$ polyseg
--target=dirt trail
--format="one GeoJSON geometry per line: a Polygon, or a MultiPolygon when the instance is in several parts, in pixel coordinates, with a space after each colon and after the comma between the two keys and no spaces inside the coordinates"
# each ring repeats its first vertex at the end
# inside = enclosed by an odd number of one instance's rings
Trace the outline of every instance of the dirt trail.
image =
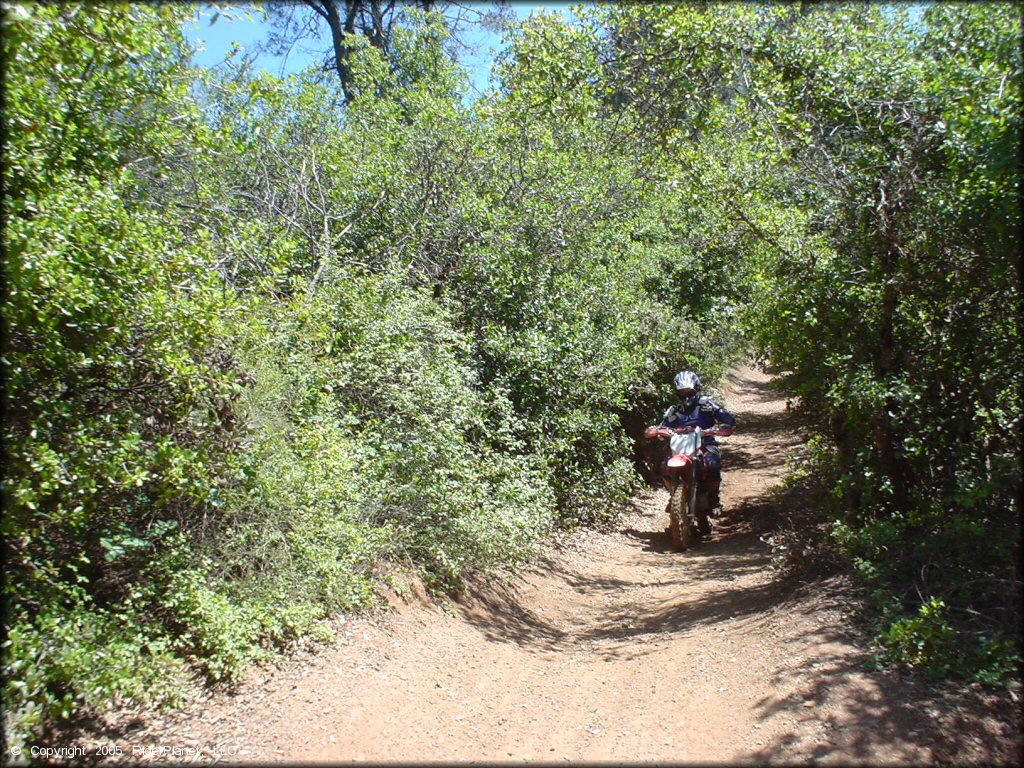
{"type": "Polygon", "coordinates": [[[865,671],[866,654],[855,642],[840,590],[823,585],[797,590],[775,581],[761,535],[773,517],[767,489],[783,475],[783,461],[800,441],[786,425],[786,403],[768,389],[768,376],[742,367],[729,378],[723,395],[740,422],[735,436],[724,441],[723,515],[709,541],[684,554],[670,551],[664,490],[639,495],[617,532],[580,532],[553,550],[545,560],[509,584],[481,588],[456,603],[437,605],[413,598],[382,618],[349,620],[337,644],[270,669],[259,670],[232,696],[216,696],[174,717],[146,721],[118,740],[127,745],[186,745],[200,748],[200,758],[251,761],[459,761],[514,762],[617,761],[764,763],[817,761],[843,763],[1016,762],[1015,731],[993,698],[865,671]]]}

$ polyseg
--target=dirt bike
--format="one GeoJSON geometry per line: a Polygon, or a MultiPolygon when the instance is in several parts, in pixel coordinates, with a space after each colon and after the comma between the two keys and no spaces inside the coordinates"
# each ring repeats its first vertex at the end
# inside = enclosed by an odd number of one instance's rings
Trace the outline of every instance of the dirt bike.
{"type": "MultiPolygon", "coordinates": [[[[670,456],[661,475],[670,494],[668,509],[670,520],[670,533],[673,546],[677,551],[685,551],[696,537],[710,533],[710,499],[705,485],[706,467],[704,456],[703,438],[721,434],[717,429],[704,430],[698,426],[675,429],[664,427],[648,427],[644,434],[646,439],[665,439],[669,441],[670,456]]],[[[731,430],[720,432],[724,436],[731,434],[731,430]]]]}

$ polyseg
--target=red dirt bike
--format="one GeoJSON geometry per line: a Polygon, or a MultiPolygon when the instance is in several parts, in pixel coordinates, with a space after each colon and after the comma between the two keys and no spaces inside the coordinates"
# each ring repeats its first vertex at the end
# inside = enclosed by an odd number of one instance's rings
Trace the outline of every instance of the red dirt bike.
{"type": "MultiPolygon", "coordinates": [[[[645,430],[644,437],[649,440],[667,440],[670,453],[667,463],[662,470],[662,477],[670,496],[668,511],[670,519],[670,531],[673,547],[678,551],[685,551],[698,536],[710,534],[710,499],[705,485],[706,475],[705,453],[702,438],[721,434],[715,429],[705,430],[697,426],[674,429],[652,426],[645,430]]],[[[731,429],[720,433],[724,436],[731,434],[731,429]]]]}

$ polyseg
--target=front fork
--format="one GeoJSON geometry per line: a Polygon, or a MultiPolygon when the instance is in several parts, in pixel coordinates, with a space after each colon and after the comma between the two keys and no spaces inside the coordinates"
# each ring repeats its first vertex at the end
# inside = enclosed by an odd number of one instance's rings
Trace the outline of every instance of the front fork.
{"type": "MultiPolygon", "coordinates": [[[[685,507],[686,523],[694,528],[702,535],[710,535],[711,525],[708,515],[714,490],[710,482],[699,470],[695,461],[683,469],[672,473],[664,477],[664,483],[671,499],[676,487],[679,483],[689,483],[685,507]],[[702,495],[705,501],[702,506],[702,495]]],[[[671,500],[668,507],[671,516],[671,500]]]]}
{"type": "Polygon", "coordinates": [[[696,511],[696,496],[698,492],[698,483],[696,463],[691,463],[683,469],[671,473],[664,478],[665,486],[671,497],[679,483],[688,483],[688,488],[685,509],[688,525],[696,525],[695,515],[696,511]]]}

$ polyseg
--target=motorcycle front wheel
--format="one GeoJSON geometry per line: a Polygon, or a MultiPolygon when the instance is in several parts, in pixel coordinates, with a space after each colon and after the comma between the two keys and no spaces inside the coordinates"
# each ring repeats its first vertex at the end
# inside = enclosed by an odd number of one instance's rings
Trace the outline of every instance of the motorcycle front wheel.
{"type": "Polygon", "coordinates": [[[689,547],[691,538],[690,522],[687,515],[687,510],[690,500],[692,483],[682,481],[675,484],[671,492],[669,504],[670,532],[673,548],[677,551],[684,551],[689,547]]]}

